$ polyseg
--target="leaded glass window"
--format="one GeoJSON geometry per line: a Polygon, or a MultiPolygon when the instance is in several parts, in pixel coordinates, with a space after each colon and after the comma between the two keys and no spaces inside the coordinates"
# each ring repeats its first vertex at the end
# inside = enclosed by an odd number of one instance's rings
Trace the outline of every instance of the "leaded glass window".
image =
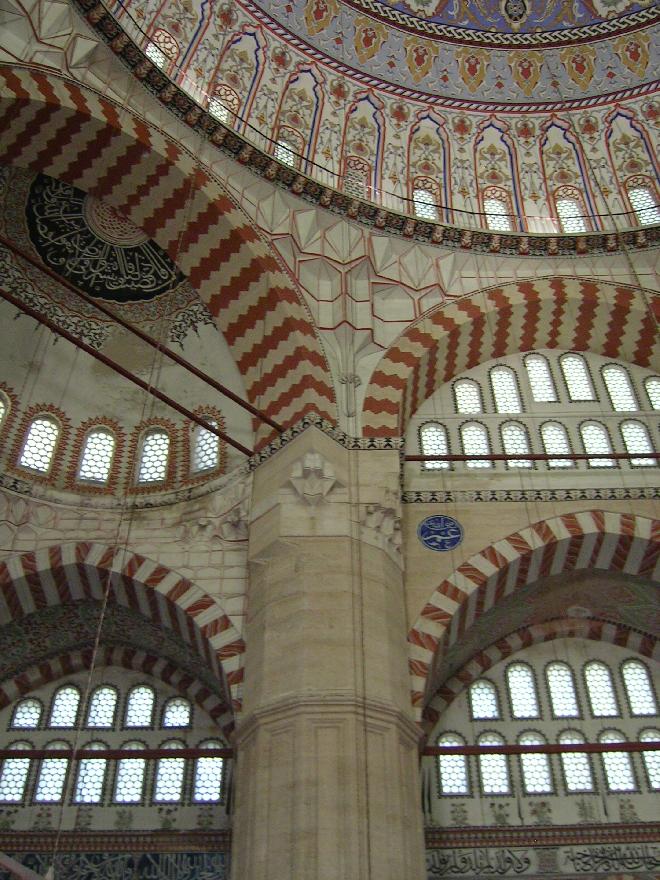
{"type": "Polygon", "coordinates": [[[139,685],[132,688],[129,694],[126,707],[124,723],[126,727],[150,727],[152,723],[155,695],[153,688],[146,685],[139,685]]]}
{"type": "Polygon", "coordinates": [[[114,688],[107,686],[102,686],[95,689],[90,699],[86,723],[87,727],[100,728],[112,728],[114,724],[115,711],[117,700],[117,693],[114,688]]]}
{"type": "MultiPolygon", "coordinates": [[[[4,758],[0,775],[0,802],[9,802],[14,803],[23,801],[31,762],[29,758],[18,758],[4,758]]],[[[9,749],[16,750],[33,748],[30,742],[18,741],[9,745],[9,749]]]]}
{"type": "MultiPolygon", "coordinates": [[[[500,429],[503,447],[505,454],[509,455],[524,454],[531,454],[530,442],[527,430],[524,426],[518,423],[512,422],[503,424],[500,429]]],[[[518,458],[510,459],[506,462],[508,468],[532,468],[532,462],[530,459],[518,458]]]]}
{"type": "Polygon", "coordinates": [[[546,668],[546,675],[553,715],[557,718],[574,718],[580,715],[572,669],[564,662],[551,662],[546,668]]]}
{"type": "Polygon", "coordinates": [[[168,433],[162,430],[151,430],[145,434],[142,443],[138,475],[138,483],[142,484],[162,482],[166,480],[169,454],[170,439],[168,433]]]}
{"type": "Polygon", "coordinates": [[[47,474],[51,466],[59,435],[59,426],[55,420],[46,416],[36,417],[31,423],[22,450],[19,461],[21,467],[47,474]]]}
{"type": "MultiPolygon", "coordinates": [[[[138,803],[142,800],[146,762],[144,758],[127,758],[118,760],[115,783],[114,801],[120,803],[138,803]]],[[[145,748],[144,744],[138,741],[124,743],[123,748],[129,750],[141,750],[145,748]]]]}
{"type": "Polygon", "coordinates": [[[635,659],[629,659],[622,664],[621,671],[631,715],[636,716],[653,716],[657,714],[657,704],[648,669],[644,663],[635,659]]]}
{"type": "MultiPolygon", "coordinates": [[[[541,436],[545,453],[549,455],[564,455],[572,453],[567,432],[563,424],[556,422],[545,422],[541,427],[541,436]]],[[[568,458],[555,458],[548,460],[547,464],[549,468],[566,468],[574,466],[574,462],[568,458]]]]}
{"type": "Polygon", "coordinates": [[[573,353],[568,353],[560,356],[560,364],[568,392],[570,400],[574,402],[586,402],[595,400],[595,394],[584,358],[580,355],[573,353]]]}
{"type": "Polygon", "coordinates": [[[633,186],[628,191],[629,199],[634,212],[640,225],[654,225],[660,223],[660,211],[656,203],[655,197],[649,187],[641,186],[633,186]]]}
{"type": "Polygon", "coordinates": [[[499,366],[493,368],[490,372],[490,380],[497,413],[518,413],[522,412],[522,406],[515,373],[511,368],[504,366],[499,366]]]}
{"type": "MultiPolygon", "coordinates": [[[[568,793],[593,791],[594,785],[590,758],[587,753],[579,752],[569,752],[560,754],[564,784],[568,793]]],[[[578,731],[564,731],[559,736],[559,743],[565,745],[583,744],[585,740],[584,736],[578,731]]]]}
{"type": "MultiPolygon", "coordinates": [[[[446,429],[444,426],[436,422],[430,422],[423,425],[420,430],[421,446],[423,455],[445,455],[449,454],[449,447],[446,429]]],[[[427,461],[423,463],[424,470],[450,469],[450,462],[446,461],[427,461]]]]}
{"type": "MultiPolygon", "coordinates": [[[[157,802],[179,802],[181,798],[185,769],[185,758],[159,758],[157,764],[153,799],[157,802]]],[[[163,748],[175,750],[183,748],[183,744],[177,741],[170,741],[162,744],[163,748]]]]}
{"type": "Polygon", "coordinates": [[[578,233],[583,233],[587,231],[587,224],[582,212],[581,206],[576,199],[566,197],[556,198],[556,207],[562,231],[562,232],[571,234],[578,233]]]}
{"type": "MultiPolygon", "coordinates": [[[[605,752],[601,755],[608,791],[613,792],[623,792],[634,791],[636,787],[635,779],[630,754],[625,752],[605,752]]],[[[621,732],[613,730],[602,731],[598,738],[600,743],[622,743],[627,741],[621,732]]]]}
{"type": "Polygon", "coordinates": [[[636,411],[638,408],[635,395],[630,378],[626,369],[616,364],[608,364],[602,368],[601,372],[612,406],[615,411],[636,411]]]}
{"type": "Polygon", "coordinates": [[[539,354],[530,354],[525,357],[524,362],[527,373],[533,400],[536,402],[558,402],[558,397],[553,377],[547,359],[543,356],[539,354]]]}
{"type": "Polygon", "coordinates": [[[647,378],[644,383],[645,388],[652,408],[656,411],[660,411],[660,377],[653,376],[647,378]]]}
{"type": "Polygon", "coordinates": [[[14,710],[10,727],[17,729],[34,729],[38,728],[41,717],[42,709],[42,705],[37,699],[31,698],[27,698],[20,701],[16,706],[14,710]]]}
{"type": "MultiPolygon", "coordinates": [[[[638,453],[645,454],[653,453],[653,445],[647,427],[641,422],[634,420],[627,420],[621,423],[620,429],[626,450],[629,454],[633,454],[638,453]]],[[[630,459],[631,466],[638,467],[652,467],[657,466],[657,459],[650,457],[636,457],[630,459]]]]}
{"type": "MultiPolygon", "coordinates": [[[[440,788],[440,793],[444,795],[469,795],[469,782],[466,755],[439,755],[438,764],[440,788]]],[[[460,746],[465,745],[465,741],[457,734],[445,733],[438,740],[438,746],[460,746]]]]}
{"type": "Polygon", "coordinates": [[[480,386],[476,381],[469,379],[463,379],[456,382],[453,387],[456,409],[457,413],[464,414],[468,414],[479,413],[483,411],[482,399],[480,386]]]}
{"type": "Polygon", "coordinates": [[[191,706],[189,701],[184,698],[179,697],[175,697],[168,700],[165,706],[163,714],[162,727],[179,727],[184,728],[189,726],[191,721],[191,706]]]}
{"type": "Polygon", "coordinates": [[[5,397],[1,392],[0,395],[0,427],[3,422],[8,409],[5,397]]]}
{"type": "MultiPolygon", "coordinates": [[[[107,762],[105,758],[84,758],[79,763],[74,795],[74,802],[85,804],[97,804],[102,802],[107,762]]],[[[86,750],[103,750],[106,746],[101,742],[91,742],[83,747],[86,750]]]]}
{"type": "MultiPolygon", "coordinates": [[[[218,467],[220,462],[220,449],[219,438],[210,431],[198,425],[195,432],[193,459],[193,472],[196,473],[212,470],[218,467]]],[[[216,429],[218,428],[218,423],[216,419],[208,418],[207,421],[210,426],[216,429]]]]}
{"type": "Polygon", "coordinates": [[[494,684],[484,679],[479,679],[472,684],[469,689],[469,695],[472,718],[475,720],[480,720],[499,719],[500,715],[497,690],[494,684]]]}
{"type": "Polygon", "coordinates": [[[229,120],[229,109],[216,97],[209,98],[208,111],[211,115],[219,121],[226,124],[229,120]]]}
{"type": "Polygon", "coordinates": [[[275,145],[275,157],[282,163],[292,167],[296,165],[296,155],[291,145],[284,139],[280,138],[275,145]]]}
{"type": "MultiPolygon", "coordinates": [[[[35,801],[42,802],[58,803],[62,800],[69,762],[69,758],[46,758],[41,761],[35,793],[35,801]]],[[[55,741],[48,744],[45,748],[55,750],[69,750],[69,745],[63,741],[55,741]]]]}
{"type": "Polygon", "coordinates": [[[78,473],[78,477],[81,481],[104,484],[108,482],[115,448],[115,438],[111,431],[101,427],[89,433],[86,437],[82,452],[78,473]]]}
{"type": "Polygon", "coordinates": [[[522,719],[533,718],[538,718],[540,713],[538,698],[533,672],[527,664],[518,662],[508,665],[506,672],[506,677],[510,703],[513,717],[522,719]]]}
{"type": "MultiPolygon", "coordinates": [[[[471,456],[489,455],[491,451],[487,430],[485,426],[477,422],[468,422],[461,425],[460,432],[463,454],[471,456]]],[[[466,463],[467,468],[488,468],[492,467],[492,462],[486,459],[474,458],[466,463]]]]}
{"type": "Polygon", "coordinates": [[[64,686],[57,691],[53,699],[48,725],[51,728],[71,728],[75,727],[80,699],[80,694],[76,687],[70,686],[64,686]]]}
{"type": "MultiPolygon", "coordinates": [[[[590,455],[611,453],[613,450],[607,429],[601,424],[597,422],[585,422],[580,425],[580,431],[585,453],[590,455]]],[[[611,458],[589,458],[588,463],[590,467],[615,467],[615,460],[611,458]]]]}
{"type": "Polygon", "coordinates": [[[153,43],[149,42],[146,47],[145,52],[146,56],[151,60],[154,65],[160,69],[164,69],[167,62],[167,57],[161,49],[153,43]]]}
{"type": "Polygon", "coordinates": [[[594,717],[616,717],[620,714],[610,670],[605,664],[599,661],[591,661],[583,668],[591,712],[594,717]]]}
{"type": "MultiPolygon", "coordinates": [[[[549,758],[547,754],[522,754],[520,758],[524,790],[528,794],[552,793],[553,787],[549,758]]],[[[541,735],[533,731],[529,731],[519,735],[518,742],[522,745],[542,745],[546,742],[541,735]]]]}
{"type": "Polygon", "coordinates": [[[413,200],[415,215],[419,218],[434,221],[438,221],[438,212],[437,207],[433,193],[426,189],[416,188],[413,193],[413,200]]]}
{"type": "MultiPolygon", "coordinates": [[[[480,754],[478,758],[482,792],[487,795],[496,794],[509,794],[511,790],[507,756],[503,754],[480,754]]],[[[505,746],[505,739],[500,735],[493,732],[485,732],[478,737],[478,744],[486,746],[505,746]]]]}
{"type": "Polygon", "coordinates": [[[511,219],[509,215],[507,203],[501,199],[493,198],[486,198],[484,201],[484,211],[486,215],[486,221],[489,230],[500,232],[510,232],[512,229],[511,219]]]}
{"type": "MultiPolygon", "coordinates": [[[[193,801],[208,803],[221,801],[224,762],[221,757],[202,757],[197,759],[195,766],[193,801]]],[[[223,747],[219,742],[211,740],[200,743],[200,748],[210,749],[223,747]]]]}
{"type": "MultiPolygon", "coordinates": [[[[643,751],[642,755],[649,786],[653,790],[660,790],[660,751],[643,751]]],[[[660,742],[660,731],[653,729],[647,729],[642,731],[639,738],[641,742],[651,742],[655,743],[660,742]]]]}

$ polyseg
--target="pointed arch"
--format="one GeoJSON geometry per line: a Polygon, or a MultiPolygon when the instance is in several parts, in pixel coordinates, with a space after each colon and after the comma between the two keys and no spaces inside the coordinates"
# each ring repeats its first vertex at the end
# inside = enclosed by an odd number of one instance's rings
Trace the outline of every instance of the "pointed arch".
{"type": "Polygon", "coordinates": [[[505,597],[545,577],[589,569],[621,573],[660,581],[660,521],[633,515],[593,510],[563,515],[536,523],[497,542],[465,561],[435,589],[408,636],[413,703],[420,717],[426,700],[434,690],[432,666],[465,632],[482,615],[494,607],[505,597]]]}
{"type": "Polygon", "coordinates": [[[500,188],[506,192],[516,217],[512,223],[512,228],[519,229],[524,220],[524,213],[522,201],[518,159],[515,141],[511,136],[509,125],[495,117],[480,123],[475,134],[473,149],[473,160],[482,199],[490,187],[500,188]]]}
{"type": "Polygon", "coordinates": [[[406,329],[385,353],[372,375],[363,406],[363,431],[366,436],[404,435],[410,419],[422,403],[444,383],[477,365],[498,357],[544,348],[588,351],[647,367],[656,363],[656,320],[646,304],[648,300],[660,306],[660,300],[649,291],[600,281],[570,277],[551,277],[510,283],[486,289],[436,307],[406,329]]]}
{"type": "MultiPolygon", "coordinates": [[[[306,305],[271,249],[195,157],[158,130],[103,97],[77,84],[40,71],[0,67],[0,163],[17,165],[55,177],[104,200],[155,240],[171,257],[199,293],[224,336],[244,380],[249,401],[286,427],[312,411],[333,420],[337,414],[328,366],[306,305]]],[[[258,438],[261,446],[269,437],[262,428],[258,438]]]]}

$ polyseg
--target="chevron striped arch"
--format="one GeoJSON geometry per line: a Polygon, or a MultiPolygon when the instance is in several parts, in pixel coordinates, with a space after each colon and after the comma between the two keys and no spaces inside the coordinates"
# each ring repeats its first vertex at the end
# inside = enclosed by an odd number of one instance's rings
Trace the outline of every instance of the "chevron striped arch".
{"type": "Polygon", "coordinates": [[[412,701],[421,720],[424,705],[435,690],[432,675],[433,664],[486,612],[512,593],[542,578],[587,569],[614,571],[660,581],[660,521],[634,515],[593,510],[565,515],[536,523],[493,544],[464,562],[436,588],[408,636],[409,648],[409,667],[412,679],[412,701]]]}
{"type": "Polygon", "coordinates": [[[571,637],[604,642],[626,648],[641,655],[660,661],[660,644],[656,638],[639,632],[624,625],[597,619],[564,618],[544,622],[519,629],[474,655],[470,661],[440,687],[424,710],[423,724],[427,732],[431,731],[442,713],[462,692],[499,662],[535,644],[571,637]]]}
{"type": "MultiPolygon", "coordinates": [[[[136,648],[113,646],[102,646],[97,654],[94,664],[94,670],[112,667],[141,672],[169,685],[200,707],[226,732],[231,729],[233,719],[224,700],[195,678],[180,669],[170,661],[136,648]]],[[[46,684],[91,668],[93,650],[89,648],[78,651],[70,651],[37,663],[6,680],[0,684],[0,709],[46,684]]]]}
{"type": "MultiPolygon", "coordinates": [[[[244,381],[249,401],[286,427],[311,411],[335,421],[336,411],[329,369],[312,321],[289,276],[281,269],[275,255],[218,184],[201,166],[199,158],[187,153],[162,132],[103,97],[68,80],[34,70],[0,67],[0,164],[16,164],[57,178],[105,200],[163,247],[192,283],[213,315],[232,352],[244,381]]],[[[267,439],[260,426],[259,443],[267,439]]]]}
{"type": "Polygon", "coordinates": [[[554,277],[493,287],[440,306],[409,327],[387,351],[372,376],[363,407],[363,431],[366,436],[403,435],[411,416],[443,383],[481,363],[511,354],[542,348],[588,351],[650,367],[654,354],[657,320],[660,313],[660,298],[640,289],[603,282],[569,277],[554,277]],[[653,303],[656,314],[647,305],[653,303]]]}
{"type": "MultiPolygon", "coordinates": [[[[89,599],[102,600],[108,582],[110,600],[142,614],[160,626],[171,630],[203,658],[219,682],[225,682],[231,699],[231,711],[240,711],[240,688],[243,678],[243,656],[245,645],[238,632],[219,604],[190,581],[153,560],[125,550],[94,543],[80,542],[47,548],[39,551],[9,558],[0,563],[0,626],[44,608],[89,599]]],[[[227,729],[230,720],[224,718],[222,726],[227,729]]]]}

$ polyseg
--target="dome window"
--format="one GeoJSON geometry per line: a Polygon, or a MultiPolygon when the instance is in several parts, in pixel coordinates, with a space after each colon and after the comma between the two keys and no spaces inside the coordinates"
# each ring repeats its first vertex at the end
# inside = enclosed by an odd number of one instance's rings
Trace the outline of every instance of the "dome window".
{"type": "MultiPolygon", "coordinates": [[[[192,470],[195,474],[213,470],[220,466],[220,445],[219,438],[212,432],[198,425],[194,431],[194,442],[192,470]]],[[[217,419],[203,417],[214,430],[219,428],[217,419]]]]}
{"type": "Polygon", "coordinates": [[[108,428],[98,428],[88,433],[84,443],[78,471],[78,479],[84,482],[94,483],[103,485],[107,484],[110,474],[116,443],[114,435],[108,428]]]}
{"type": "Polygon", "coordinates": [[[660,211],[653,191],[649,185],[638,185],[631,181],[628,186],[627,192],[630,204],[636,216],[638,224],[644,226],[660,224],[660,211]]]}
{"type": "Polygon", "coordinates": [[[414,211],[417,218],[433,221],[438,221],[438,210],[434,194],[429,189],[421,188],[415,188],[413,192],[413,199],[414,211]]]}
{"type": "MultiPolygon", "coordinates": [[[[420,432],[422,455],[449,455],[449,448],[447,434],[445,427],[437,422],[430,422],[423,425],[420,432]]],[[[435,460],[437,461],[427,461],[423,463],[424,470],[450,469],[451,465],[449,461],[435,460]]]]}
{"type": "Polygon", "coordinates": [[[144,484],[164,482],[167,475],[169,455],[170,439],[169,434],[161,429],[155,429],[147,432],[143,437],[138,474],[138,484],[144,484]]]}
{"type": "Polygon", "coordinates": [[[51,467],[60,432],[60,428],[55,419],[49,416],[37,416],[31,423],[18,461],[21,467],[44,474],[48,473],[51,467]]]}

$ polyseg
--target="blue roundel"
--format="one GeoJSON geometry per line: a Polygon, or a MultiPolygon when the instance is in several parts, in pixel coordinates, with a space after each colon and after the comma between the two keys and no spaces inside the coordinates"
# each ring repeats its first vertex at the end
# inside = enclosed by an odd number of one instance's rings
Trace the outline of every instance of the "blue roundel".
{"type": "Polygon", "coordinates": [[[462,542],[463,536],[463,528],[457,520],[449,516],[443,515],[432,515],[421,521],[418,527],[417,532],[420,541],[429,549],[442,552],[452,550],[462,542]]]}

